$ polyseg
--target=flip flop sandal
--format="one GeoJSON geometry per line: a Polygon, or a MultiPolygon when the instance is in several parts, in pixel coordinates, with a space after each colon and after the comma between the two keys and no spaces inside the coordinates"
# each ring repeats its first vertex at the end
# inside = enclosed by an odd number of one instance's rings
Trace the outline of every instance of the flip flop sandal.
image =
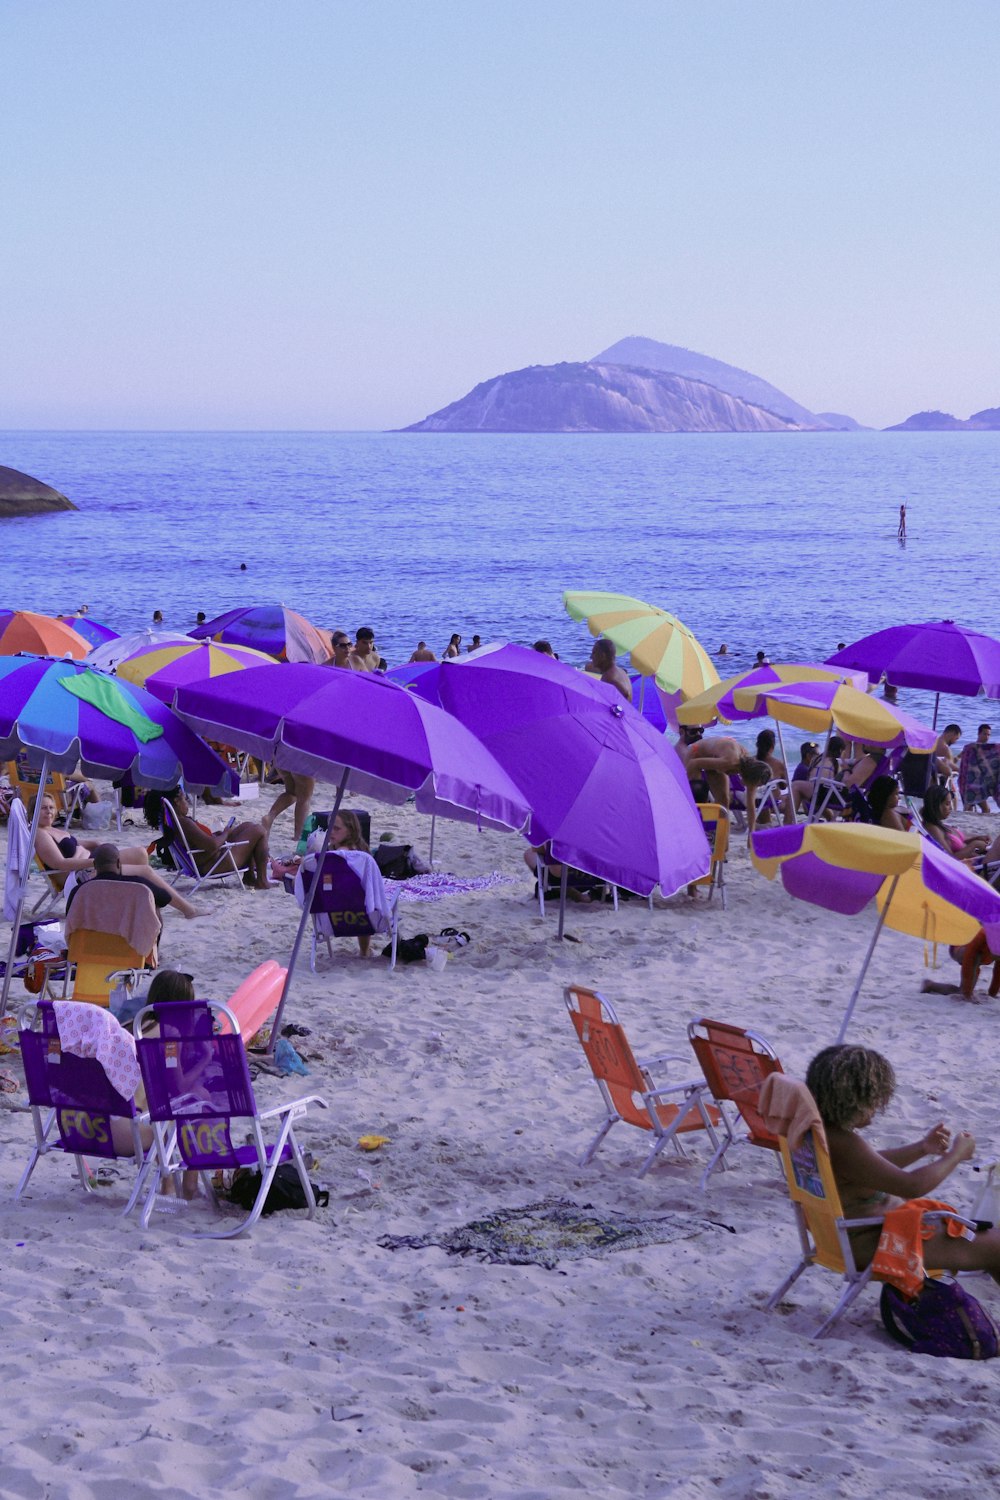
{"type": "Polygon", "coordinates": [[[460,931],[452,927],[444,928],[435,941],[437,946],[445,949],[456,950],[468,945],[471,941],[470,935],[464,931],[460,931]]]}

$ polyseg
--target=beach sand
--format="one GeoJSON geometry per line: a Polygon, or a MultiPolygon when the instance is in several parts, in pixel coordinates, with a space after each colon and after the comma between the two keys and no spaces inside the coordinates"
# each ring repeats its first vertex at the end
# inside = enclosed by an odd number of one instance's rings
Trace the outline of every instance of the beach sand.
{"type": "MultiPolygon", "coordinates": [[[[554,908],[541,920],[516,837],[438,823],[437,864],[464,877],[502,870],[518,883],[401,908],[403,934],[465,928],[473,939],[441,972],[362,959],[343,941],[313,976],[302,959],[286,1018],[312,1028],[297,1044],[311,1069],[308,1078],[258,1078],[261,1104],[316,1091],[328,1100],[299,1130],[331,1198],[313,1223],[293,1212],[271,1216],[230,1244],[184,1237],[212,1217],[207,1205],[155,1216],[148,1230],[117,1216],[128,1191],[124,1167],[96,1194],[84,1196],[65,1157],[43,1159],[22,1202],[9,1202],[32,1140],[22,1096],[3,1096],[0,1123],[4,1311],[2,1496],[30,1500],[108,1500],[241,1494],[265,1500],[332,1495],[546,1500],[565,1494],[608,1497],[956,1496],[990,1489],[1000,1471],[997,1366],[912,1357],[881,1332],[875,1291],[867,1290],[824,1343],[809,1338],[839,1295],[835,1277],[813,1269],[773,1314],[763,1304],[798,1256],[792,1214],[771,1154],[742,1146],[702,1194],[698,1184],[707,1144],[695,1138],[686,1161],[665,1153],[643,1181],[636,1180],[647,1137],[618,1125],[586,1169],[576,1163],[601,1121],[601,1102],[561,999],[566,983],[592,984],[613,999],[637,1049],[689,1053],[684,1027],[701,1014],[750,1026],[767,1036],[793,1074],[834,1037],[872,929],[872,913],[850,920],[796,902],[752,871],[741,835],[730,850],[728,911],[705,899],[571,908],[566,929],[578,942],[556,942],[554,908]],[[683,1216],[684,1238],[544,1266],[492,1264],[435,1248],[379,1248],[380,1237],[445,1233],[496,1212],[549,1199],[640,1218],[683,1216]],[[391,1138],[373,1155],[358,1148],[365,1132],[391,1138]]],[[[975,1131],[984,1156],[996,1145],[991,1037],[1000,1001],[977,1006],[922,993],[923,944],[886,931],[877,947],[851,1036],[885,1051],[901,1078],[896,1101],[870,1134],[877,1145],[913,1139],[937,1119],[975,1131]]],[[[200,994],[222,998],[263,958],[287,956],[299,911],[284,892],[206,891],[207,918],[189,923],[168,912],[163,962],[194,973],[200,994]]],[[[425,848],[430,825],[412,812],[348,799],[373,811],[373,827],[425,848]]],[[[979,1178],[961,1168],[948,1195],[967,1209],[979,1178]]],[[[1000,1292],[984,1280],[972,1289],[998,1312],[1000,1292]]],[[[276,852],[291,841],[289,813],[271,836],[276,852]]],[[[958,975],[944,952],[939,977],[958,975]]],[[[697,1073],[686,1055],[677,1076],[697,1073]]]]}

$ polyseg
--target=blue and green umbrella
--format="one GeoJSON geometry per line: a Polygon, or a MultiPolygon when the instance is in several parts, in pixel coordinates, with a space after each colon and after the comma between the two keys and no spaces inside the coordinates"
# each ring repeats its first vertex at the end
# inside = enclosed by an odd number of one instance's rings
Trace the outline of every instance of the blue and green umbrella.
{"type": "MultiPolygon", "coordinates": [[[[114,780],[128,774],[139,785],[167,790],[183,782],[191,791],[210,788],[223,794],[232,790],[234,775],[201,738],[148,692],[73,661],[24,654],[0,659],[0,760],[13,759],[23,751],[30,766],[38,768],[43,787],[50,771],[74,772],[79,764],[85,775],[114,780]]],[[[16,909],[1,1000],[6,1001],[29,872],[25,869],[16,909]]],[[[33,847],[41,803],[37,799],[29,835],[33,847]]]]}

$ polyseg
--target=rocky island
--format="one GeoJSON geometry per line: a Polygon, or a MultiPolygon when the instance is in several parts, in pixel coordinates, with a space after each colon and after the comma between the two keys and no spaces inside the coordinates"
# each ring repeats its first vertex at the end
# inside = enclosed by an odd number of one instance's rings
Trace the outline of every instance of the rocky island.
{"type": "Polygon", "coordinates": [[[782,432],[826,429],[816,418],[812,427],[701,381],[652,369],[593,362],[526,367],[480,383],[469,394],[404,430],[408,432],[630,433],[649,432],[782,432]]]}
{"type": "Polygon", "coordinates": [[[19,517],[77,508],[65,495],[39,480],[12,468],[0,466],[0,519],[19,517]]]}
{"type": "Polygon", "coordinates": [[[959,419],[951,414],[940,411],[924,411],[912,415],[903,422],[883,430],[892,432],[957,431],[993,431],[1000,430],[1000,408],[988,408],[973,414],[966,420],[959,419]]]}

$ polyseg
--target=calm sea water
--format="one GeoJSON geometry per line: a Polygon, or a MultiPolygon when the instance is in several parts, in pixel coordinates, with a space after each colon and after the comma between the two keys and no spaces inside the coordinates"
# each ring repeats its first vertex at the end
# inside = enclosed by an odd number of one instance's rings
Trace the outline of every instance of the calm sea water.
{"type": "MultiPolygon", "coordinates": [[[[200,608],[212,615],[240,603],[285,602],[328,627],[370,624],[389,663],[404,661],[421,637],[440,652],[452,631],[525,641],[546,635],[566,660],[582,661],[590,650],[586,629],[564,615],[560,596],[564,588],[609,588],[636,595],[679,614],[711,652],[728,642],[722,675],[748,665],[759,647],[773,659],[822,659],[844,642],[891,623],[948,617],[998,635],[996,514],[1000,483],[1000,434],[672,435],[639,436],[7,432],[0,434],[0,462],[36,475],[73,498],[79,512],[0,523],[4,605],[57,613],[88,603],[92,615],[120,630],[145,623],[159,607],[168,623],[187,630],[200,608]],[[898,506],[907,501],[909,538],[905,549],[896,542],[898,506]]],[[[946,705],[970,720],[981,715],[966,699],[946,705]]],[[[910,692],[907,707],[928,714],[929,700],[910,692]]]]}

